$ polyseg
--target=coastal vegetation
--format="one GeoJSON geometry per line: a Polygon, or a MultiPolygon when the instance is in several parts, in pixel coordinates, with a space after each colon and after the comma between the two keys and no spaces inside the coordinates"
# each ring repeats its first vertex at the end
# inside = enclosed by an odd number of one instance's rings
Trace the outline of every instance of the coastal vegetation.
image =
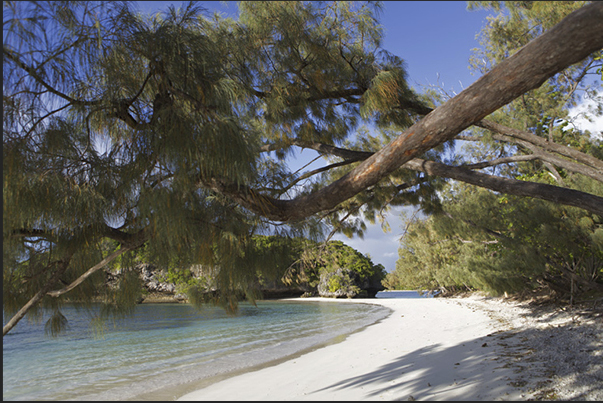
{"type": "MultiPolygon", "coordinates": [[[[520,213],[543,205],[541,217],[556,230],[567,230],[574,237],[561,252],[556,240],[546,254],[560,262],[598,261],[598,252],[572,248],[571,243],[590,236],[583,248],[599,247],[603,203],[601,142],[568,124],[567,108],[577,104],[580,90],[593,95],[583,79],[601,70],[603,4],[565,1],[558,6],[545,2],[492,3],[497,11],[509,10],[511,24],[501,17],[491,25],[494,39],[477,52],[474,67],[484,76],[451,100],[433,93],[419,94],[408,85],[403,59],[381,48],[383,31],[379,24],[380,2],[240,2],[238,20],[209,14],[194,2],[154,15],[141,15],[129,2],[21,2],[3,1],[3,310],[9,319],[3,329],[4,335],[27,315],[37,317],[44,308],[52,313],[49,325],[55,334],[67,323],[60,309],[66,301],[101,299],[107,315],[131,312],[141,293],[139,277],[127,270],[108,288],[104,270],[112,264],[130,268],[141,248],[152,263],[172,269],[171,277],[184,279],[191,264],[212,268],[210,301],[234,311],[240,298],[257,299],[258,283],[287,268],[300,251],[286,243],[299,238],[322,243],[336,233],[362,237],[366,221],[381,221],[391,206],[417,205],[438,227],[458,228],[460,239],[480,242],[500,255],[483,254],[483,261],[513,254],[514,245],[535,245],[546,233],[513,232],[508,227],[520,213]],[[489,237],[470,239],[460,220],[471,212],[455,212],[454,201],[474,197],[477,203],[473,221],[517,242],[494,244],[489,237]],[[316,150],[325,165],[316,169],[292,168],[291,161],[300,149],[316,150]],[[497,227],[488,228],[492,203],[499,203],[507,217],[497,227]],[[458,141],[471,141],[476,145],[462,153],[454,153],[458,141]],[[445,212],[453,217],[452,223],[438,219],[445,212]],[[466,191],[465,184],[481,188],[466,191]]],[[[325,291],[356,293],[352,279],[378,277],[379,269],[335,242],[324,246],[336,260],[321,255],[308,260],[321,269],[305,272],[310,282],[326,280],[325,291]]],[[[190,291],[193,304],[208,300],[195,297],[202,284],[190,291]]],[[[479,271],[486,265],[468,261],[479,271]]],[[[419,261],[415,271],[429,270],[419,261]]]]}
{"type": "MultiPolygon", "coordinates": [[[[569,302],[588,301],[603,297],[603,215],[568,206],[493,192],[458,182],[442,183],[430,215],[410,222],[403,238],[395,271],[388,274],[385,284],[388,288],[417,289],[438,289],[444,292],[478,290],[497,295],[544,290],[557,299],[569,302]]],[[[529,92],[492,114],[488,119],[526,133],[532,133],[546,142],[545,148],[561,143],[599,162],[603,157],[603,126],[597,134],[581,131],[575,126],[570,111],[577,103],[576,93],[593,101],[593,109],[584,111],[584,116],[592,118],[601,115],[602,98],[601,83],[596,79],[602,77],[599,51],[593,58],[574,66],[535,90],[529,92]]],[[[537,183],[566,186],[603,197],[602,170],[589,172],[579,169],[568,160],[548,153],[544,156],[534,144],[515,137],[513,133],[498,133],[473,127],[458,138],[462,148],[458,156],[466,165],[485,160],[505,161],[504,165],[492,165],[491,170],[504,176],[537,183]]],[[[553,26],[582,4],[575,2],[538,3],[492,2],[470,2],[472,7],[493,7],[499,14],[491,18],[481,33],[481,49],[475,49],[471,64],[475,71],[483,73],[541,33],[553,26]]]]}
{"type": "MultiPolygon", "coordinates": [[[[276,236],[255,236],[247,257],[249,261],[256,262],[255,277],[246,283],[248,294],[252,294],[256,299],[280,297],[303,296],[347,297],[374,297],[377,292],[385,289],[381,283],[387,273],[381,264],[374,264],[370,258],[340,241],[317,242],[302,238],[287,238],[276,236]]],[[[144,282],[152,279],[152,285],[146,285],[139,297],[145,300],[149,293],[149,288],[157,288],[156,283],[161,283],[170,288],[159,293],[172,300],[174,295],[179,298],[207,302],[223,294],[217,281],[220,268],[197,265],[191,265],[187,268],[177,261],[172,261],[166,266],[154,265],[144,247],[138,249],[133,260],[116,259],[108,265],[107,273],[112,277],[115,284],[122,273],[131,272],[140,273],[140,277],[144,282]]],[[[245,293],[231,294],[238,299],[245,298],[245,293]]]]}
{"type": "Polygon", "coordinates": [[[603,297],[603,232],[600,224],[579,210],[567,209],[537,201],[498,195],[479,189],[460,186],[443,192],[442,211],[424,219],[417,219],[410,223],[402,242],[395,270],[387,275],[384,285],[392,289],[431,289],[446,292],[479,290],[494,295],[525,293],[535,290],[549,291],[555,298],[569,302],[590,301],[603,297]]]}

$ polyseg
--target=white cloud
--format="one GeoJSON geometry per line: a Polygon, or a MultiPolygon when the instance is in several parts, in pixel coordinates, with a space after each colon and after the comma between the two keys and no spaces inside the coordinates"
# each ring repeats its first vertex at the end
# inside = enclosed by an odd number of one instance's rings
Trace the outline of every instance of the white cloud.
{"type": "Polygon", "coordinates": [[[598,117],[596,113],[600,109],[603,102],[603,91],[599,91],[596,96],[592,97],[584,98],[582,102],[575,107],[569,110],[570,121],[578,130],[588,130],[594,138],[603,139],[603,115],[599,112],[598,117]]]}

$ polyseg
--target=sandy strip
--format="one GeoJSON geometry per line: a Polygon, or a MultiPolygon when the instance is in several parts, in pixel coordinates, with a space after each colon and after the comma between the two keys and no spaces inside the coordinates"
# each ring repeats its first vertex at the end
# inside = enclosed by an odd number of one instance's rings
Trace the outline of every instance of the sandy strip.
{"type": "Polygon", "coordinates": [[[337,300],[311,298],[307,299],[324,303],[370,303],[383,305],[393,310],[392,314],[383,320],[349,336],[343,342],[326,346],[280,364],[235,376],[183,396],[178,400],[525,400],[531,397],[516,387],[521,377],[506,360],[504,347],[497,343],[493,333],[505,328],[505,324],[487,312],[454,299],[427,298],[407,299],[371,299],[337,300]]]}

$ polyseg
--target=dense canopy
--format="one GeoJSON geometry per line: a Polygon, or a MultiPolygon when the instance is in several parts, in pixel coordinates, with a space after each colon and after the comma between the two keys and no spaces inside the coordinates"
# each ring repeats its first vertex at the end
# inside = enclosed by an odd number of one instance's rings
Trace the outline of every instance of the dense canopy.
{"type": "Polygon", "coordinates": [[[272,234],[322,239],[329,233],[363,234],[362,218],[374,220],[391,206],[414,204],[431,213],[439,208],[438,192],[449,178],[505,193],[538,198],[579,208],[594,216],[603,217],[601,148],[586,138],[579,146],[552,137],[556,116],[533,115],[523,124],[484,118],[516,98],[547,83],[574,80],[601,65],[603,7],[599,4],[576,5],[558,25],[543,27],[525,47],[498,55],[474,85],[440,106],[437,98],[416,94],[407,84],[403,60],[380,47],[379,3],[333,2],[240,2],[238,20],[212,15],[193,3],[152,16],[137,14],[128,2],[3,2],[3,308],[16,314],[4,328],[4,334],[26,314],[43,306],[55,311],[54,323],[61,323],[60,307],[63,302],[98,297],[109,309],[133,306],[135,282],[126,276],[116,289],[106,288],[102,268],[117,258],[125,268],[131,252],[144,245],[150,259],[159,264],[176,259],[182,267],[195,263],[218,267],[219,303],[232,305],[237,291],[253,297],[252,282],[265,257],[253,255],[253,236],[272,234]],[[451,150],[455,137],[473,124],[486,129],[480,140],[485,143],[500,139],[513,145],[501,160],[486,154],[480,164],[446,160],[443,150],[451,150]],[[595,181],[589,188],[559,181],[553,184],[503,169],[495,175],[476,171],[486,166],[528,160],[519,146],[532,150],[529,160],[539,160],[595,181]],[[311,171],[292,171],[287,164],[295,149],[311,148],[327,159],[325,167],[311,171]]]}
{"type": "MultiPolygon", "coordinates": [[[[493,294],[516,293],[532,295],[536,292],[567,302],[594,302],[603,296],[603,216],[585,210],[535,199],[502,194],[456,182],[448,182],[437,195],[442,209],[427,218],[410,220],[403,238],[395,271],[387,275],[386,286],[393,288],[439,289],[443,291],[466,290],[482,290],[493,294]]],[[[603,155],[603,132],[590,133],[577,128],[575,107],[579,99],[601,109],[601,55],[599,51],[499,110],[489,117],[498,123],[478,124],[458,137],[463,158],[474,161],[473,167],[487,168],[498,175],[571,188],[602,195],[601,169],[597,167],[603,155]]],[[[481,34],[481,49],[475,49],[471,64],[474,70],[484,72],[535,37],[556,24],[582,4],[574,2],[501,3],[493,2],[470,2],[473,7],[493,7],[500,15],[489,19],[481,34]]],[[[601,113],[596,110],[586,110],[586,117],[594,118],[601,113]]]]}

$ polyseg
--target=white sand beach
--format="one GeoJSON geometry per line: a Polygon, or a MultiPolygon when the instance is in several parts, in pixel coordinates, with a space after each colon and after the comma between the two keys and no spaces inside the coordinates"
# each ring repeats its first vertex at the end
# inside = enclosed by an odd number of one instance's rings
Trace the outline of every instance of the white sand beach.
{"type": "Polygon", "coordinates": [[[366,303],[379,304],[392,309],[392,314],[381,321],[349,336],[342,342],[323,347],[276,365],[234,376],[182,396],[179,400],[488,400],[568,399],[600,400],[603,395],[602,317],[595,316],[591,323],[586,315],[582,327],[575,325],[575,314],[540,313],[538,317],[531,317],[521,304],[503,300],[475,296],[468,298],[445,298],[336,300],[313,298],[307,300],[325,303],[366,303]],[[588,346],[581,361],[584,368],[556,369],[549,361],[564,360],[563,351],[572,356],[588,346]],[[563,341],[551,359],[541,352],[546,343],[552,344],[555,335],[563,341]],[[557,333],[541,333],[551,329],[557,333]]]}
{"type": "Polygon", "coordinates": [[[501,400],[556,399],[600,400],[603,395],[603,318],[596,315],[590,320],[588,315],[581,317],[583,327],[577,326],[575,313],[547,309],[532,317],[524,305],[498,299],[475,296],[468,298],[448,298],[333,300],[317,298],[307,299],[324,303],[370,303],[383,305],[393,310],[392,314],[383,320],[349,336],[342,342],[320,348],[282,363],[232,377],[183,396],[178,400],[501,400]],[[564,354],[581,361],[584,368],[570,367],[569,372],[561,363],[569,361],[564,354]],[[558,348],[549,348],[549,358],[544,351],[553,344],[553,337],[557,337],[558,348]]]}

